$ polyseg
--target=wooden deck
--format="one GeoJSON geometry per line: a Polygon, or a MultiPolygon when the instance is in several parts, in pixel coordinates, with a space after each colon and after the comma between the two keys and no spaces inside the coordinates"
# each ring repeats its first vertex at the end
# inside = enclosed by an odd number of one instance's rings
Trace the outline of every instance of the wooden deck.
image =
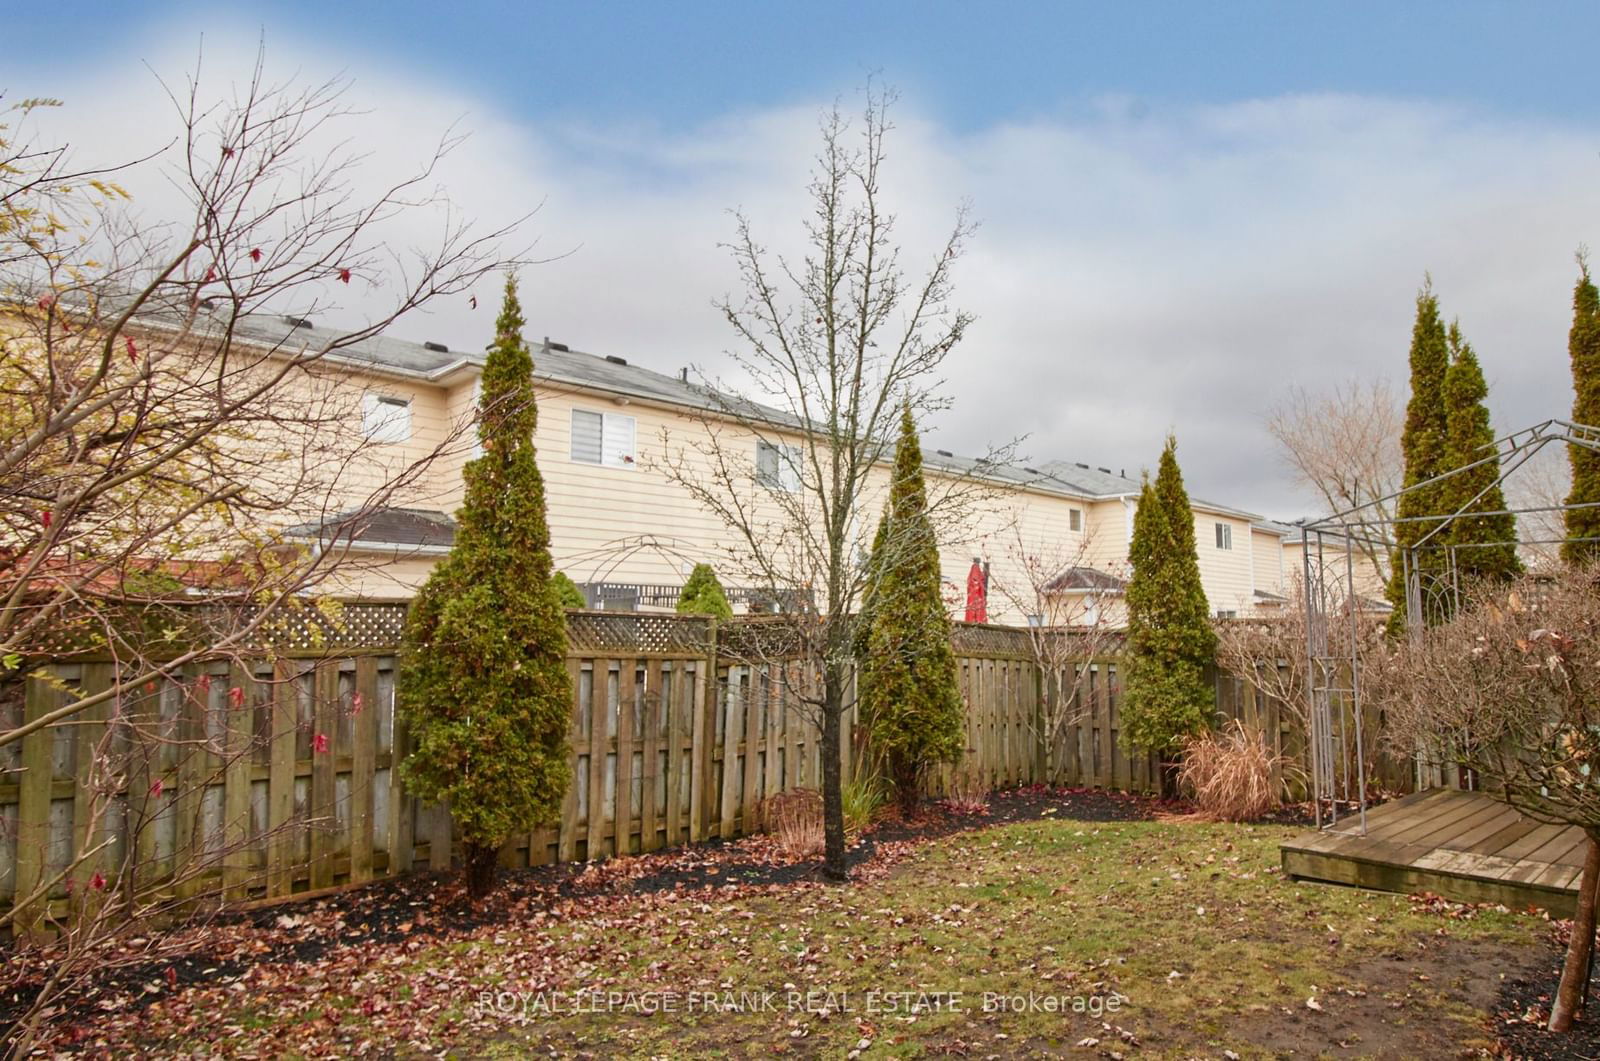
{"type": "Polygon", "coordinates": [[[1361,835],[1359,817],[1341,818],[1336,828],[1308,833],[1280,846],[1284,873],[1295,879],[1323,881],[1404,893],[1427,891],[1458,901],[1497,902],[1513,908],[1542,907],[1559,916],[1570,916],[1584,855],[1585,835],[1576,827],[1536,823],[1489,795],[1435,788],[1368,810],[1366,836],[1361,835]]]}

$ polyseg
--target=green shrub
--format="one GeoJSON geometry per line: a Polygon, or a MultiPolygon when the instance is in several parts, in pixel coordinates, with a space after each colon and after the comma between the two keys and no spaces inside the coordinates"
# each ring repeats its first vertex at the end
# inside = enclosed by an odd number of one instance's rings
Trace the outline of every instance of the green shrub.
{"type": "Polygon", "coordinates": [[[583,609],[587,607],[587,601],[582,591],[572,579],[563,572],[557,571],[552,578],[552,586],[563,608],[583,609]]]}
{"type": "Polygon", "coordinates": [[[859,773],[842,786],[843,814],[847,835],[858,835],[871,824],[875,816],[887,800],[886,786],[881,778],[874,774],[859,773]]]}
{"type": "Polygon", "coordinates": [[[693,569],[682,590],[676,609],[678,614],[705,615],[724,619],[732,617],[732,609],[713,567],[708,563],[698,563],[693,569]]]}

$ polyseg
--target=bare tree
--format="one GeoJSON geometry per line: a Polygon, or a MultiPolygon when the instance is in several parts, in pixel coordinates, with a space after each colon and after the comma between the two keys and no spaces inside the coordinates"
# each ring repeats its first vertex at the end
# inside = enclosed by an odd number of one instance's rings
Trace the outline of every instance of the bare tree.
{"type": "Polygon", "coordinates": [[[1094,555],[1092,533],[1086,532],[1076,539],[1037,540],[1024,533],[1021,519],[1013,519],[1007,549],[1014,577],[995,579],[994,590],[1016,610],[1029,617],[1026,629],[1030,650],[1040,677],[1040,709],[1030,722],[1046,753],[1045,776],[1051,781],[1059,781],[1061,741],[1068,728],[1088,718],[1097,684],[1109,689],[1110,673],[1106,658],[1121,650],[1123,635],[1120,619],[1122,579],[1115,573],[1099,571],[1090,563],[1094,555]]]}
{"type": "MultiPolygon", "coordinates": [[[[821,729],[827,875],[839,881],[846,875],[844,822],[841,795],[841,719],[851,704],[858,617],[852,611],[889,554],[915,545],[890,536],[870,564],[865,563],[900,409],[907,404],[919,420],[945,403],[937,394],[940,367],[972,319],[952,306],[952,269],[972,228],[962,211],[921,279],[912,282],[902,270],[882,184],[890,95],[869,90],[862,123],[854,128],[835,106],[821,122],[822,144],[809,188],[811,211],[805,222],[806,254],[799,262],[769,254],[742,213],[731,249],[745,291],[718,304],[742,343],[731,355],[763,403],[708,384],[711,410],[703,417],[707,440],[684,446],[670,439],[666,473],[727,526],[730,536],[723,567],[772,590],[790,611],[790,621],[766,624],[761,638],[750,638],[744,650],[762,658],[796,657],[807,664],[812,677],[785,690],[813,713],[821,729]]],[[[930,518],[949,521],[965,495],[958,484],[978,479],[960,475],[930,487],[930,518]]]]}
{"type": "Polygon", "coordinates": [[[1364,559],[1380,584],[1387,581],[1394,509],[1388,498],[1401,487],[1404,465],[1400,442],[1405,413],[1386,379],[1370,381],[1351,380],[1325,393],[1314,393],[1300,386],[1291,387],[1285,399],[1267,414],[1266,426],[1299,483],[1314,492],[1328,515],[1361,508],[1352,518],[1366,521],[1352,528],[1364,559]]]}
{"type": "Polygon", "coordinates": [[[1504,484],[1508,503],[1511,507],[1526,510],[1518,514],[1517,527],[1523,542],[1520,549],[1522,557],[1529,567],[1538,570],[1550,569],[1559,564],[1562,543],[1568,535],[1564,511],[1571,488],[1571,467],[1566,447],[1545,446],[1528,459],[1514,474],[1507,477],[1504,484]]]}
{"type": "MultiPolygon", "coordinates": [[[[209,105],[196,78],[173,100],[179,132],[173,176],[191,211],[181,224],[152,225],[124,210],[116,187],[69,170],[62,154],[8,138],[0,147],[0,176],[9,224],[0,234],[5,323],[0,339],[0,654],[12,668],[49,633],[59,644],[88,638],[133,664],[139,647],[122,637],[119,618],[130,604],[147,610],[199,586],[215,601],[249,602],[249,609],[207,613],[237,619],[237,626],[212,626],[195,659],[246,641],[274,612],[326,581],[349,556],[344,546],[365,515],[415,490],[444,448],[465,444],[459,434],[419,459],[395,460],[362,432],[358,393],[341,384],[340,355],[431,300],[465,291],[480,275],[506,264],[495,248],[505,231],[475,236],[429,184],[433,167],[455,140],[443,140],[421,169],[366,200],[351,185],[358,159],[314,153],[308,145],[344,116],[337,82],[305,88],[267,83],[259,61],[250,82],[232,103],[209,105]],[[307,320],[347,284],[382,282],[392,291],[387,305],[356,329],[258,332],[251,325],[260,318],[307,320]],[[402,256],[381,241],[386,222],[419,208],[442,217],[437,246],[402,256]],[[331,550],[300,550],[283,533],[289,524],[343,514],[331,550]]],[[[0,734],[0,747],[121,693],[122,684],[0,734]]],[[[128,675],[131,685],[150,680],[184,661],[128,675]]]]}
{"type": "MultiPolygon", "coordinates": [[[[434,185],[433,169],[458,138],[447,134],[412,172],[369,196],[358,191],[359,156],[325,147],[345,116],[339,84],[271,84],[260,55],[247,81],[213,104],[196,74],[171,95],[176,137],[157,157],[83,169],[30,124],[49,112],[37,101],[12,107],[0,132],[0,678],[14,688],[41,682],[56,694],[48,711],[0,710],[0,771],[11,773],[49,728],[78,734],[78,785],[90,807],[71,855],[18,894],[0,925],[37,926],[53,896],[72,895],[77,916],[60,925],[49,974],[32,1003],[35,1017],[93,961],[111,934],[203,889],[186,885],[219,869],[229,888],[237,886],[235,852],[209,841],[156,861],[144,839],[157,813],[140,808],[161,794],[161,773],[191,762],[196,788],[263,742],[298,738],[267,721],[258,729],[183,722],[150,703],[165,688],[200,712],[243,713],[274,680],[253,675],[262,648],[288,616],[304,612],[336,629],[339,613],[316,598],[356,566],[350,543],[377,511],[435,491],[438,458],[469,445],[464,424],[426,452],[401,455],[369,438],[342,359],[401,317],[437,299],[465,293],[483,274],[513,264],[498,250],[509,229],[476,234],[434,185]],[[157,223],[138,216],[111,175],[136,165],[160,165],[184,199],[184,216],[157,223]],[[351,285],[370,286],[383,303],[350,329],[260,326],[332,310],[351,285]],[[440,225],[432,245],[400,253],[386,242],[394,221],[420,213],[440,225]],[[94,685],[57,678],[37,660],[99,659],[104,679],[94,685]],[[328,528],[308,541],[289,532],[306,523],[328,528]],[[141,757],[154,754],[162,764],[153,781],[141,757]]],[[[19,850],[47,838],[18,836],[19,850]]]]}
{"type": "Polygon", "coordinates": [[[1593,780],[1600,769],[1600,684],[1600,570],[1568,569],[1553,577],[1527,576],[1510,585],[1485,583],[1469,590],[1467,604],[1451,621],[1395,646],[1392,653],[1373,652],[1364,673],[1369,695],[1386,709],[1386,738],[1401,755],[1419,748],[1435,761],[1474,770],[1487,790],[1539,821],[1579,826],[1589,837],[1570,946],[1548,1025],[1552,1031],[1568,1031],[1586,995],[1595,928],[1595,897],[1600,878],[1600,791],[1593,780]]]}

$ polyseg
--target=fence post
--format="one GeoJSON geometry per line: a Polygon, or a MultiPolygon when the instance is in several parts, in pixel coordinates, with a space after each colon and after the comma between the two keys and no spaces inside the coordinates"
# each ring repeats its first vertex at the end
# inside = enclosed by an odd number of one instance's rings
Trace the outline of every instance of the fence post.
{"type": "Polygon", "coordinates": [[[707,637],[704,656],[700,663],[704,670],[699,683],[700,699],[698,709],[692,708],[690,842],[698,842],[707,838],[712,791],[712,743],[714,739],[714,714],[717,710],[719,624],[715,618],[707,619],[707,637]]]}

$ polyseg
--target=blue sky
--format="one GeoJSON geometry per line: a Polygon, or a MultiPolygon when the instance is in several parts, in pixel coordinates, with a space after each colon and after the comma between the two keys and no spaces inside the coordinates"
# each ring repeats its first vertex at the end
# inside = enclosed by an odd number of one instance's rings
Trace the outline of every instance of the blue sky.
{"type": "MultiPolygon", "coordinates": [[[[158,145],[169,126],[150,73],[182,78],[204,36],[212,86],[245,69],[260,34],[274,72],[316,78],[345,73],[363,110],[356,134],[384,163],[456,122],[473,133],[448,176],[453,194],[488,223],[540,207],[527,234],[556,259],[527,276],[530,330],[672,372],[690,362],[716,370],[731,339],[710,304],[736,281],[723,250],[737,205],[778,248],[791,247],[818,109],[876,76],[900,90],[890,184],[910,251],[930,248],[963,200],[983,224],[957,277],[958,298],[980,318],[948,369],[956,406],[932,425],[935,445],[972,453],[1021,431],[1026,455],[1133,469],[1152,462],[1171,428],[1195,492],[1281,517],[1310,508],[1274,457],[1262,418],[1293,384],[1318,389],[1355,377],[1402,380],[1413,298],[1426,270],[1483,359],[1500,428],[1563,414],[1569,405],[1564,346],[1576,247],[1600,242],[1600,131],[1593,57],[1600,12],[1596,3],[684,4],[33,4],[9,18],[15,40],[0,85],[8,94],[62,96],[61,134],[90,156],[158,145]]],[[[449,306],[412,330],[462,347],[485,340],[486,320],[449,306]]]]}
{"type": "Polygon", "coordinates": [[[378,55],[493,98],[524,115],[641,120],[671,126],[700,121],[732,108],[780,105],[834,95],[876,70],[958,129],[1075,107],[1088,98],[1114,93],[1167,102],[1218,102],[1294,93],[1347,92],[1459,102],[1507,112],[1583,118],[1593,113],[1593,42],[1600,31],[1600,4],[1460,1],[1447,3],[1142,2],[1137,4],[916,2],[698,3],[313,3],[297,0],[264,5],[59,2],[26,6],[10,23],[40,40],[72,39],[77,53],[114,53],[159,34],[254,25],[311,37],[355,54],[378,55]]]}

